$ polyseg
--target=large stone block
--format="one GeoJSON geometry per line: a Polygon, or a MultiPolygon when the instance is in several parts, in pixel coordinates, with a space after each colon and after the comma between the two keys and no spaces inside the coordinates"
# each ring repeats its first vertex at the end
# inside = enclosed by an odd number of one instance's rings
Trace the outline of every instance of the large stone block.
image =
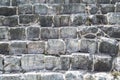
{"type": "Polygon", "coordinates": [[[0,5],[3,6],[10,6],[10,0],[0,0],[0,5]]]}
{"type": "Polygon", "coordinates": [[[38,15],[30,14],[23,14],[19,15],[19,20],[20,24],[29,24],[38,23],[39,21],[39,16],[38,15]]]}
{"type": "Polygon", "coordinates": [[[0,42],[0,54],[8,55],[9,53],[9,43],[7,42],[0,42]]]}
{"type": "Polygon", "coordinates": [[[30,54],[34,54],[45,53],[46,43],[43,41],[30,41],[32,42],[28,42],[28,53],[30,54]]]}
{"type": "MultiPolygon", "coordinates": [[[[71,13],[84,13],[85,11],[85,4],[81,4],[83,3],[79,4],[70,4],[71,8],[72,6],[71,13]]],[[[81,1],[79,0],[77,0],[77,1],[81,1]]],[[[76,1],[74,0],[72,0],[74,1],[76,1]]]]}
{"type": "Polygon", "coordinates": [[[11,1],[12,5],[12,6],[16,6],[26,4],[30,3],[29,2],[29,0],[13,0],[11,1]]]}
{"type": "Polygon", "coordinates": [[[18,13],[21,14],[32,14],[32,5],[26,4],[24,5],[19,5],[18,8],[18,13]]]}
{"type": "Polygon", "coordinates": [[[21,75],[19,74],[3,74],[1,75],[0,76],[0,80],[22,80],[21,77],[21,75]]]}
{"type": "Polygon", "coordinates": [[[59,29],[57,28],[41,28],[41,38],[42,40],[53,39],[58,39],[59,37],[59,29]]]}
{"type": "Polygon", "coordinates": [[[73,67],[71,68],[76,70],[77,69],[90,70],[92,69],[92,59],[91,61],[90,57],[88,53],[73,53],[72,56],[72,64],[71,62],[72,66],[73,67]]]}
{"type": "Polygon", "coordinates": [[[10,38],[8,39],[13,40],[25,40],[26,36],[25,32],[25,28],[10,28],[9,32],[9,36],[10,38]]]}
{"type": "Polygon", "coordinates": [[[44,67],[44,55],[42,54],[25,54],[27,55],[23,55],[21,59],[21,63],[22,69],[24,69],[26,71],[37,70],[35,71],[40,70],[42,69],[43,71],[44,67]]]}
{"type": "Polygon", "coordinates": [[[0,30],[0,40],[8,40],[8,28],[4,27],[1,27],[0,30]]]}
{"type": "Polygon", "coordinates": [[[21,71],[20,62],[21,57],[15,56],[10,57],[12,56],[5,56],[4,59],[4,71],[7,72],[13,73],[18,72],[20,72],[21,71]]]}
{"type": "Polygon", "coordinates": [[[64,28],[60,28],[60,38],[64,38],[62,39],[67,38],[77,38],[77,28],[73,27],[62,27],[64,28]]]}
{"type": "Polygon", "coordinates": [[[47,53],[50,54],[56,55],[65,54],[65,49],[66,51],[65,46],[65,42],[61,39],[49,39],[47,45],[47,53]]]}
{"type": "Polygon", "coordinates": [[[114,12],[115,8],[113,4],[103,4],[101,10],[103,14],[105,14],[109,12],[114,12]]]}
{"type": "Polygon", "coordinates": [[[9,54],[20,55],[28,53],[27,52],[27,42],[25,41],[12,41],[10,44],[9,50],[9,54]]]}
{"type": "Polygon", "coordinates": [[[39,40],[40,38],[40,27],[28,27],[27,30],[27,39],[30,40],[39,40]]]}
{"type": "Polygon", "coordinates": [[[3,61],[4,63],[4,58],[3,57],[5,56],[0,55],[0,71],[3,71],[4,66],[3,61]]]}

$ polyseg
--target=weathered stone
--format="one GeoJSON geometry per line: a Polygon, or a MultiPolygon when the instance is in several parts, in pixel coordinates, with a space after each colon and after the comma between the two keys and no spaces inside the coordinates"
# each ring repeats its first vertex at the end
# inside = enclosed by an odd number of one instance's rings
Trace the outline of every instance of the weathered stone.
{"type": "Polygon", "coordinates": [[[84,38],[95,39],[96,37],[96,35],[89,33],[85,35],[84,34],[84,38]]]}
{"type": "Polygon", "coordinates": [[[0,16],[0,26],[3,26],[3,21],[4,23],[5,16],[0,16]]]}
{"type": "Polygon", "coordinates": [[[66,52],[72,54],[70,53],[77,52],[81,49],[79,49],[80,45],[79,42],[81,42],[77,39],[67,39],[65,40],[66,44],[66,52]]]}
{"type": "Polygon", "coordinates": [[[2,27],[0,29],[0,40],[8,40],[8,28],[2,27]]]}
{"type": "Polygon", "coordinates": [[[29,2],[29,0],[13,0],[11,1],[12,5],[12,6],[16,6],[26,4],[30,3],[29,2]]]}
{"type": "MultiPolygon", "coordinates": [[[[71,8],[72,7],[71,11],[72,15],[74,13],[84,13],[85,11],[85,4],[70,4],[71,8]]],[[[75,1],[76,0],[74,0],[74,1],[75,1]]],[[[80,1],[81,0],[79,0],[79,1],[80,1]]]]}
{"type": "Polygon", "coordinates": [[[103,4],[101,10],[103,14],[105,14],[109,12],[114,12],[115,9],[113,4],[103,4]]]}
{"type": "Polygon", "coordinates": [[[83,80],[83,76],[82,72],[76,71],[67,71],[65,74],[65,76],[66,80],[83,80]]]}
{"type": "Polygon", "coordinates": [[[28,43],[28,53],[30,54],[34,54],[45,53],[45,48],[46,46],[44,41],[32,41],[28,43]]]}
{"type": "Polygon", "coordinates": [[[26,37],[25,32],[25,28],[10,28],[9,32],[9,36],[10,38],[8,39],[13,40],[24,40],[26,37]]]}
{"type": "Polygon", "coordinates": [[[5,56],[4,61],[4,70],[7,72],[11,72],[12,73],[16,72],[20,72],[21,69],[20,64],[20,59],[22,58],[15,56],[10,57],[12,56],[5,56]]]}
{"type": "Polygon", "coordinates": [[[47,1],[45,0],[30,0],[31,5],[32,4],[39,3],[45,3],[47,1]]]}
{"type": "Polygon", "coordinates": [[[65,4],[61,5],[62,8],[60,10],[60,14],[70,14],[72,10],[72,8],[71,4],[65,4]]]}
{"type": "Polygon", "coordinates": [[[101,42],[99,46],[99,49],[100,53],[107,54],[112,56],[116,56],[118,53],[119,48],[118,47],[118,42],[114,39],[107,38],[103,37],[101,37],[101,42]]]}
{"type": "MultiPolygon", "coordinates": [[[[89,10],[91,14],[96,14],[98,11],[97,5],[93,4],[91,4],[89,5],[90,9],[91,10],[89,10]]],[[[86,1],[87,1],[88,0],[86,0],[86,1]]],[[[90,0],[90,1],[91,1],[92,0],[90,0]]]]}
{"type": "Polygon", "coordinates": [[[41,74],[41,80],[64,80],[63,74],[61,73],[49,72],[50,73],[45,73],[41,74]]]}
{"type": "Polygon", "coordinates": [[[45,40],[48,39],[58,39],[59,37],[59,29],[57,28],[41,28],[41,39],[45,40]]]}
{"type": "Polygon", "coordinates": [[[80,52],[91,53],[96,53],[97,51],[97,41],[96,41],[93,39],[81,39],[80,44],[80,52]]]}
{"type": "Polygon", "coordinates": [[[109,4],[110,2],[110,0],[97,0],[97,3],[104,4],[109,4]]]}
{"type": "Polygon", "coordinates": [[[57,3],[64,3],[66,1],[64,0],[46,0],[46,3],[52,3],[50,4],[57,3]]]}
{"type": "Polygon", "coordinates": [[[71,66],[70,62],[71,63],[72,56],[68,55],[62,55],[60,56],[61,68],[63,70],[69,70],[71,66]]]}
{"type": "Polygon", "coordinates": [[[10,44],[9,50],[9,54],[20,55],[27,53],[27,42],[23,41],[12,41],[10,44]]]}
{"type": "Polygon", "coordinates": [[[100,72],[105,71],[110,71],[112,67],[111,60],[113,59],[109,56],[103,55],[95,55],[94,58],[95,56],[94,63],[94,70],[97,71],[102,71],[100,72]]]}
{"type": "Polygon", "coordinates": [[[0,54],[8,55],[9,53],[9,43],[7,42],[0,42],[0,54]]]}
{"type": "Polygon", "coordinates": [[[39,40],[40,38],[40,28],[38,27],[28,27],[27,30],[27,39],[30,40],[39,40]]]}
{"type": "Polygon", "coordinates": [[[40,16],[40,25],[43,27],[51,27],[53,23],[53,18],[52,20],[53,16],[40,16]]]}
{"type": "Polygon", "coordinates": [[[10,0],[0,0],[0,5],[3,6],[10,6],[10,0]]]}
{"type": "Polygon", "coordinates": [[[82,0],[69,0],[70,3],[78,3],[82,2],[82,0]]]}
{"type": "Polygon", "coordinates": [[[48,54],[58,55],[63,54],[65,54],[65,44],[63,40],[59,39],[49,39],[47,45],[47,50],[48,54]]]}
{"type": "Polygon", "coordinates": [[[91,70],[92,66],[92,60],[91,62],[89,54],[85,53],[73,53],[72,56],[72,64],[71,62],[72,66],[72,69],[76,69],[74,70],[78,69],[89,70],[91,70]]]}
{"type": "Polygon", "coordinates": [[[35,70],[39,70],[44,69],[44,55],[42,54],[25,54],[27,55],[23,55],[21,59],[21,63],[22,69],[24,69],[26,71],[35,70]]]}
{"type": "Polygon", "coordinates": [[[77,28],[73,27],[62,27],[64,28],[60,28],[60,38],[77,38],[77,28]]]}
{"type": "Polygon", "coordinates": [[[120,71],[120,57],[116,57],[113,61],[113,69],[117,71],[120,71]]]}
{"type": "Polygon", "coordinates": [[[111,0],[111,3],[114,4],[117,2],[120,2],[120,0],[111,0]]]}
{"type": "Polygon", "coordinates": [[[0,71],[3,71],[4,63],[3,65],[4,59],[2,55],[0,55],[0,56],[0,71]]]}
{"type": "Polygon", "coordinates": [[[32,5],[26,4],[24,5],[19,5],[18,8],[18,13],[21,14],[32,14],[32,5]]]}
{"type": "MultiPolygon", "coordinates": [[[[11,16],[5,17],[5,19],[3,21],[3,26],[7,26],[14,27],[18,25],[18,16],[14,15],[16,16],[11,16]]],[[[8,13],[9,13],[9,12],[8,11],[8,13]]]]}
{"type": "Polygon", "coordinates": [[[0,80],[21,80],[21,75],[19,74],[4,74],[0,75],[0,80]]]}
{"type": "Polygon", "coordinates": [[[97,1],[95,0],[83,0],[84,3],[93,4],[97,1]]]}
{"type": "Polygon", "coordinates": [[[22,14],[20,15],[19,16],[20,24],[29,24],[38,23],[39,21],[39,16],[38,15],[30,14],[22,14]]]}
{"type": "Polygon", "coordinates": [[[90,73],[86,73],[83,77],[83,80],[97,80],[94,78],[94,74],[90,73]]]}

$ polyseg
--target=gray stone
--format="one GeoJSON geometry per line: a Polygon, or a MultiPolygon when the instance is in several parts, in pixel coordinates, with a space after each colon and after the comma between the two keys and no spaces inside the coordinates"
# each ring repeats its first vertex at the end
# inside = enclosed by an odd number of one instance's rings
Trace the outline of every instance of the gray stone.
{"type": "Polygon", "coordinates": [[[70,3],[81,3],[83,1],[81,0],[69,0],[70,3]]]}
{"type": "Polygon", "coordinates": [[[58,39],[59,37],[59,29],[57,28],[41,28],[41,39],[45,40],[50,39],[58,39]]]}
{"type": "Polygon", "coordinates": [[[120,12],[120,2],[117,2],[115,5],[115,12],[120,12]]]}
{"type": "MultiPolygon", "coordinates": [[[[91,4],[89,5],[90,9],[90,13],[92,14],[96,14],[98,11],[97,5],[93,4],[91,4]]],[[[86,0],[86,1],[87,1],[88,0],[86,0]]],[[[92,0],[90,0],[90,1],[91,1],[92,0]]],[[[94,0],[94,1],[95,1],[96,0],[94,0]]]]}
{"type": "Polygon", "coordinates": [[[110,0],[97,0],[97,3],[104,4],[109,4],[110,2],[110,0]]]}
{"type": "Polygon", "coordinates": [[[44,55],[42,54],[25,54],[27,55],[23,55],[21,59],[21,63],[22,69],[26,70],[24,71],[37,70],[41,70],[42,69],[43,71],[44,67],[44,55]]]}
{"type": "Polygon", "coordinates": [[[28,53],[27,52],[27,42],[25,41],[12,41],[10,44],[9,50],[9,54],[20,55],[28,53]]]}
{"type": "Polygon", "coordinates": [[[118,42],[114,39],[107,38],[103,37],[101,37],[101,42],[99,46],[99,52],[105,54],[107,54],[113,56],[117,56],[119,48],[118,47],[118,42]]]}
{"type": "Polygon", "coordinates": [[[83,0],[83,2],[90,4],[93,4],[97,1],[95,0],[83,0]]]}
{"type": "Polygon", "coordinates": [[[0,5],[3,6],[10,6],[10,0],[0,0],[0,5]]]}
{"type": "Polygon", "coordinates": [[[0,16],[0,26],[3,26],[3,21],[4,23],[5,16],[0,16]]]}
{"type": "Polygon", "coordinates": [[[8,28],[2,27],[0,29],[0,40],[8,40],[8,28]]]}
{"type": "Polygon", "coordinates": [[[91,73],[87,73],[83,76],[83,80],[96,80],[94,76],[95,75],[91,73]]]}
{"type": "Polygon", "coordinates": [[[0,42],[0,54],[8,55],[9,53],[9,43],[7,42],[0,42]]]}
{"type": "Polygon", "coordinates": [[[30,54],[34,54],[45,53],[45,49],[46,45],[44,41],[30,41],[32,42],[28,42],[28,53],[30,54]]]}
{"type": "Polygon", "coordinates": [[[11,72],[12,73],[16,72],[20,72],[21,69],[20,64],[20,59],[22,58],[15,56],[10,57],[12,56],[5,56],[4,59],[4,70],[7,72],[11,72]]]}
{"type": "Polygon", "coordinates": [[[88,53],[73,53],[72,56],[72,61],[71,66],[72,64],[72,69],[76,70],[79,69],[87,70],[91,70],[92,66],[92,60],[91,62],[90,57],[88,53]]]}
{"type": "Polygon", "coordinates": [[[25,32],[25,28],[21,28],[17,27],[19,28],[10,28],[9,32],[9,36],[10,38],[8,39],[13,40],[25,40],[26,36],[25,32]]]}
{"type": "Polygon", "coordinates": [[[41,80],[64,80],[63,74],[61,73],[49,72],[50,73],[45,73],[41,74],[41,80]]]}
{"type": "Polygon", "coordinates": [[[26,4],[24,5],[19,5],[18,8],[18,13],[21,14],[32,14],[32,5],[26,4]]]}
{"type": "Polygon", "coordinates": [[[65,54],[65,42],[61,39],[49,39],[47,45],[47,50],[48,54],[58,55],[63,54],[65,54]]]}
{"type": "Polygon", "coordinates": [[[111,0],[111,3],[114,4],[117,2],[120,2],[120,0],[111,0]]]}
{"type": "Polygon", "coordinates": [[[76,71],[67,71],[65,74],[65,76],[66,80],[83,80],[83,76],[82,72],[76,71]]]}
{"type": "Polygon", "coordinates": [[[4,59],[3,57],[5,56],[0,55],[0,71],[3,71],[4,63],[3,65],[4,59]]]}
{"type": "Polygon", "coordinates": [[[115,9],[113,4],[103,4],[101,10],[103,14],[105,14],[109,12],[114,12],[115,9]]]}
{"type": "Polygon", "coordinates": [[[70,54],[74,52],[78,52],[80,49],[79,50],[80,44],[79,45],[80,41],[77,39],[67,39],[65,40],[66,44],[66,50],[67,48],[66,52],[70,53],[70,54]]]}
{"type": "Polygon", "coordinates": [[[29,3],[29,0],[13,0],[11,1],[12,5],[12,6],[16,6],[25,4],[29,3]]]}
{"type": "Polygon", "coordinates": [[[77,38],[77,28],[73,27],[62,27],[64,28],[60,28],[60,38],[77,38]]]}
{"type": "Polygon", "coordinates": [[[50,4],[58,3],[61,4],[59,3],[64,3],[66,1],[64,0],[46,0],[46,3],[52,3],[50,4]]]}
{"type": "Polygon", "coordinates": [[[120,57],[116,57],[113,61],[113,69],[117,71],[120,71],[120,57]]]}
{"type": "Polygon", "coordinates": [[[3,74],[1,75],[0,76],[0,80],[22,80],[21,77],[21,75],[19,74],[3,74]]]}
{"type": "Polygon", "coordinates": [[[31,5],[32,4],[39,3],[45,3],[47,1],[45,0],[30,0],[31,5]]]}
{"type": "Polygon", "coordinates": [[[39,40],[40,38],[40,27],[28,27],[27,30],[27,39],[30,40],[39,40]]]}

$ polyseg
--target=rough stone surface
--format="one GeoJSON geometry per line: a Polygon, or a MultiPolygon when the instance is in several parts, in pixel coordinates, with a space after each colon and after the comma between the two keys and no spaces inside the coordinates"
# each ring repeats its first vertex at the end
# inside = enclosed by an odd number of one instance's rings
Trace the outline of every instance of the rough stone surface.
{"type": "Polygon", "coordinates": [[[4,27],[1,27],[0,30],[0,40],[8,40],[8,28],[4,27]]]}
{"type": "Polygon", "coordinates": [[[2,71],[4,66],[3,63],[4,58],[2,57],[4,56],[0,55],[0,71],[2,71]]]}
{"type": "Polygon", "coordinates": [[[5,42],[0,42],[0,54],[4,54],[5,55],[9,54],[9,43],[5,42]]]}
{"type": "Polygon", "coordinates": [[[113,62],[113,69],[117,71],[120,71],[120,57],[116,57],[113,62]]]}
{"type": "Polygon", "coordinates": [[[3,80],[21,80],[20,74],[10,74],[12,75],[6,74],[2,74],[1,76],[0,74],[0,79],[3,80]]]}

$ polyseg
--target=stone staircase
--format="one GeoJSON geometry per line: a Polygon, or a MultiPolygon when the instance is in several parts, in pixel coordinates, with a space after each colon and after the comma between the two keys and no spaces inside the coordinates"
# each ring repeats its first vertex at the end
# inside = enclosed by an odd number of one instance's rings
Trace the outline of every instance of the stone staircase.
{"type": "Polygon", "coordinates": [[[120,47],[119,49],[120,43],[120,8],[120,0],[0,0],[0,80],[120,80],[120,47]]]}

